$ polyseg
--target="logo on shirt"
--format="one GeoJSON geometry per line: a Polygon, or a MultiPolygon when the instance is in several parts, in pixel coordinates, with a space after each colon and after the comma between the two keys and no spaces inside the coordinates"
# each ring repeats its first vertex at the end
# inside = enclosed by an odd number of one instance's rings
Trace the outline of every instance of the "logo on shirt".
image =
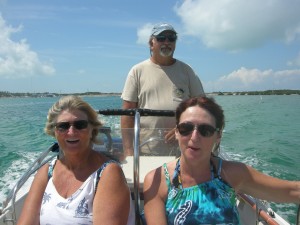
{"type": "Polygon", "coordinates": [[[178,192],[177,188],[173,187],[169,193],[168,195],[168,199],[172,199],[175,198],[178,192]]]}
{"type": "Polygon", "coordinates": [[[192,201],[189,200],[185,202],[180,208],[177,215],[176,216],[174,221],[174,225],[183,225],[186,219],[186,217],[190,211],[192,207],[192,201]]]}
{"type": "Polygon", "coordinates": [[[89,215],[88,204],[85,198],[83,198],[80,202],[75,212],[75,217],[85,217],[89,215]]]}
{"type": "Polygon", "coordinates": [[[51,194],[47,194],[45,191],[42,199],[42,204],[46,204],[45,203],[50,201],[51,197],[51,194]]]}

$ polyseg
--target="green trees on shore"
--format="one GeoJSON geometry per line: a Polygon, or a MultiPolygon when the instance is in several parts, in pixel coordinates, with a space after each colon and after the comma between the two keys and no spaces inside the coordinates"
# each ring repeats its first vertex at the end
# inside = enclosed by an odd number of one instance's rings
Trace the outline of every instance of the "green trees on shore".
{"type": "MultiPolygon", "coordinates": [[[[3,97],[54,97],[72,94],[76,95],[85,96],[119,96],[122,94],[120,93],[109,93],[95,92],[75,93],[63,93],[65,94],[57,93],[51,93],[47,92],[41,93],[16,93],[0,91],[0,98],[3,97]]],[[[206,94],[217,95],[290,95],[295,94],[300,95],[300,90],[292,90],[284,89],[282,90],[276,90],[256,91],[235,92],[216,92],[208,93],[206,94]]]]}
{"type": "Polygon", "coordinates": [[[216,92],[210,94],[219,95],[290,95],[295,94],[300,95],[300,90],[293,90],[284,89],[280,90],[274,90],[258,91],[254,91],[236,92],[216,92]]]}
{"type": "Polygon", "coordinates": [[[51,93],[47,92],[41,93],[20,93],[6,92],[0,91],[0,98],[3,97],[54,97],[67,95],[71,94],[83,96],[99,96],[116,95],[120,95],[120,93],[110,93],[94,92],[76,93],[63,93],[65,94],[57,93],[51,93]]]}

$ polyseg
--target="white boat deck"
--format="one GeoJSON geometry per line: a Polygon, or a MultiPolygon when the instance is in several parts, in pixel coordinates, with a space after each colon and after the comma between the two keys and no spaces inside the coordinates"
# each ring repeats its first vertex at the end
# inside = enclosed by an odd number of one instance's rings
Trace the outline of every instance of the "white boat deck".
{"type": "MultiPolygon", "coordinates": [[[[165,163],[171,161],[176,158],[173,156],[159,156],[161,157],[153,156],[140,156],[139,161],[139,177],[140,187],[141,191],[143,188],[143,184],[144,178],[148,172],[156,168],[162,166],[164,162],[165,163]]],[[[128,184],[130,188],[133,188],[134,180],[134,172],[133,168],[134,162],[133,164],[134,157],[132,156],[128,156],[124,162],[122,162],[122,168],[126,177],[128,184]]]]}

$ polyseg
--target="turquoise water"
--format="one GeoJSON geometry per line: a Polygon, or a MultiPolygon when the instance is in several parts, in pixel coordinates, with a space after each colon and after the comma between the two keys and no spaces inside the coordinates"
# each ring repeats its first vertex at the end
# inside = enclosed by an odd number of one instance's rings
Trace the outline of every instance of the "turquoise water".
{"type": "MultiPolygon", "coordinates": [[[[225,131],[223,135],[222,147],[231,158],[244,162],[263,172],[280,178],[294,180],[300,180],[300,135],[299,131],[300,123],[300,95],[291,95],[287,96],[216,96],[215,99],[224,108],[226,119],[225,131]]],[[[54,140],[43,132],[44,125],[46,121],[47,112],[50,107],[58,98],[0,98],[0,176],[0,207],[10,187],[12,188],[15,182],[40,152],[46,150],[54,140]]],[[[96,109],[117,108],[121,108],[121,102],[120,97],[83,97],[96,109]]],[[[272,208],[291,223],[294,224],[296,215],[296,206],[292,204],[271,204],[272,208]]],[[[116,117],[109,117],[105,119],[106,124],[113,124],[118,128],[120,120],[116,117]]]]}

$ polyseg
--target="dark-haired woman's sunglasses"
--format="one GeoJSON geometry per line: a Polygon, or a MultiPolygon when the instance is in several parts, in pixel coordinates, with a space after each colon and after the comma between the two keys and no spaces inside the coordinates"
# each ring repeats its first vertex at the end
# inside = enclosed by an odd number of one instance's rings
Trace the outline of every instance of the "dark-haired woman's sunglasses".
{"type": "Polygon", "coordinates": [[[67,122],[59,122],[55,124],[55,128],[60,132],[66,132],[72,125],[75,129],[80,130],[84,129],[88,127],[88,123],[90,123],[86,120],[77,120],[79,121],[67,122]]]}
{"type": "Polygon", "coordinates": [[[177,36],[176,34],[173,34],[169,35],[161,35],[155,36],[156,40],[159,42],[165,42],[167,38],[169,41],[170,42],[175,42],[177,40],[177,36]]]}
{"type": "Polygon", "coordinates": [[[200,136],[207,137],[211,137],[216,131],[220,131],[219,130],[218,128],[214,128],[213,126],[205,124],[195,124],[188,122],[184,122],[186,123],[181,123],[177,125],[178,132],[183,136],[187,136],[191,134],[196,129],[202,135],[200,136]]]}

